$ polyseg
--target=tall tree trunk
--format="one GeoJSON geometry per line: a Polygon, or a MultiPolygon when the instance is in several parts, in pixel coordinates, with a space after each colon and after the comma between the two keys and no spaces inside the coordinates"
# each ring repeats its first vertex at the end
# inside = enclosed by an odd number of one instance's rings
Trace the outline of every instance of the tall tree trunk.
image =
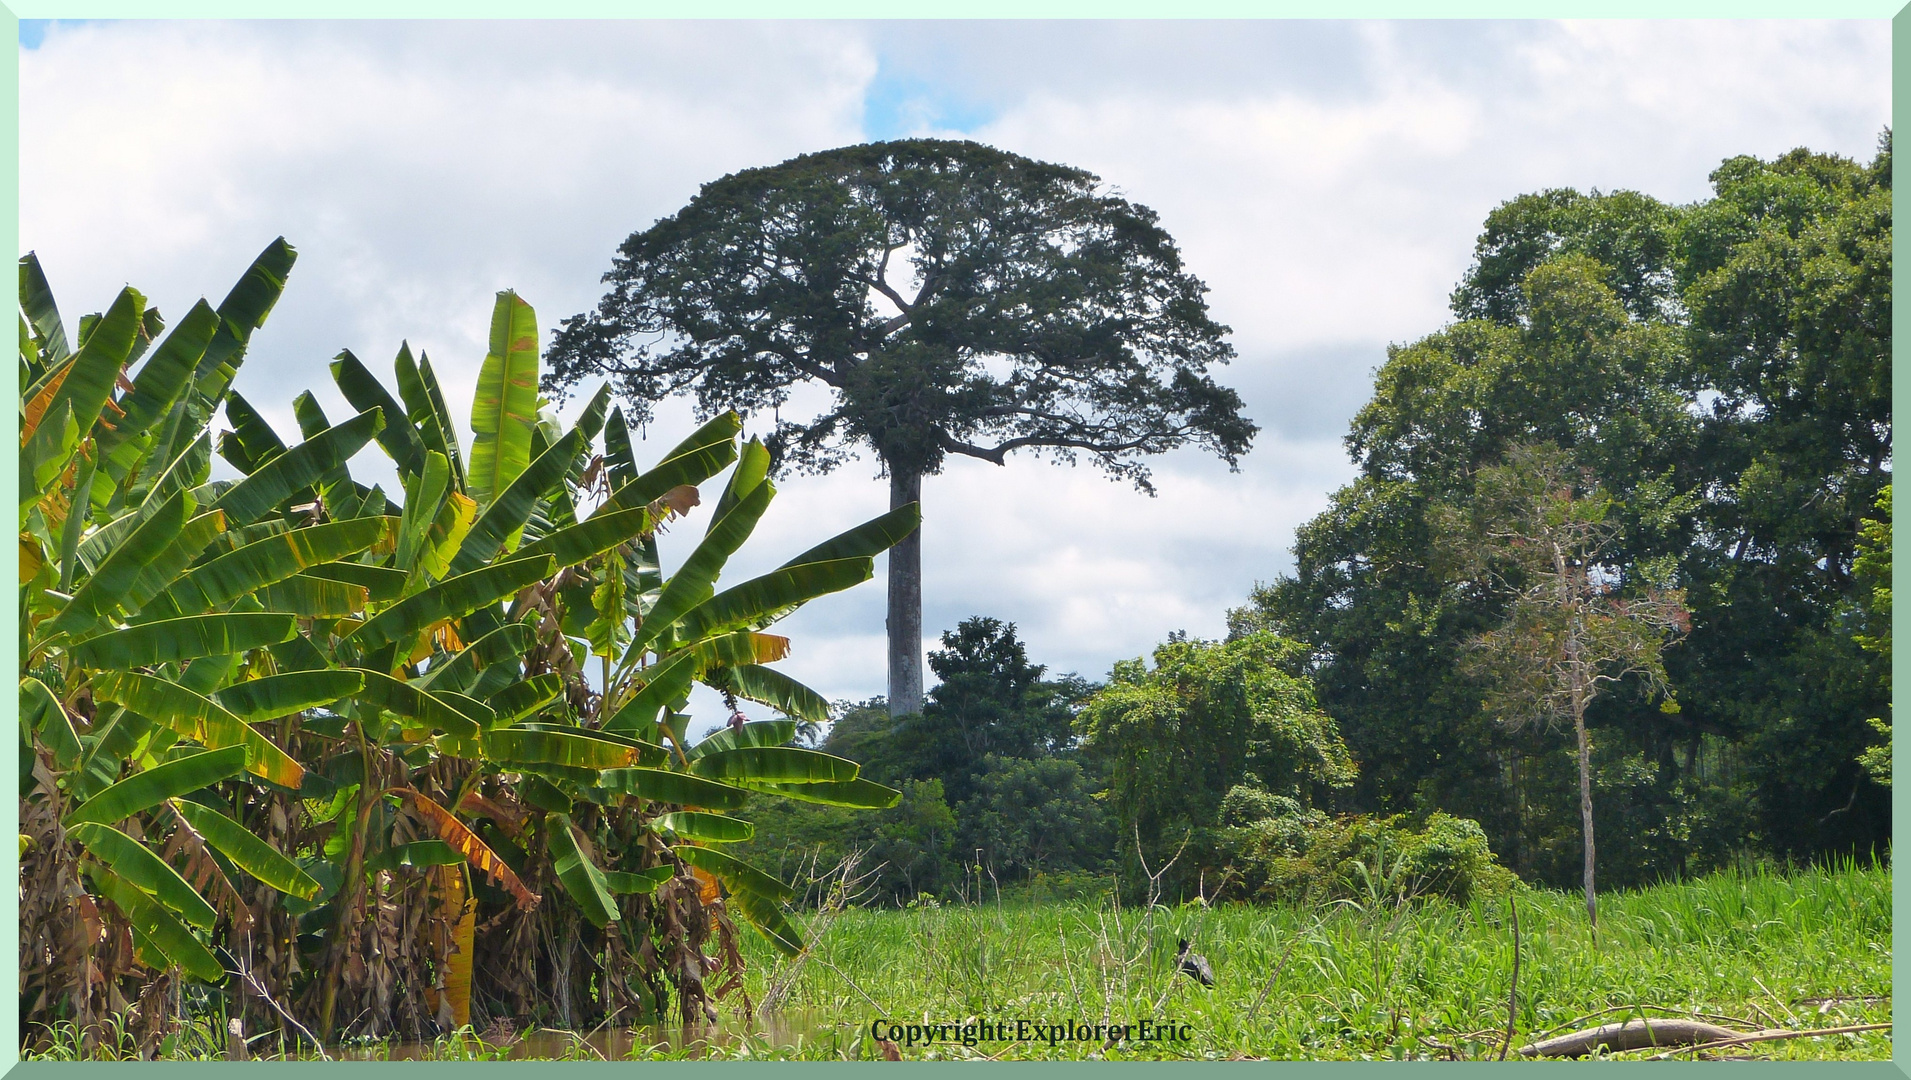
{"type": "MultiPolygon", "coordinates": [[[[920,527],[889,550],[887,576],[888,700],[891,717],[921,712],[923,693],[920,527]]],[[[890,506],[892,510],[920,500],[921,473],[890,463],[890,506]]]]}
{"type": "Polygon", "coordinates": [[[1594,877],[1595,856],[1592,793],[1590,779],[1589,739],[1584,720],[1584,702],[1575,701],[1574,718],[1577,741],[1580,790],[1580,804],[1584,845],[1583,888],[1590,923],[1595,933],[1597,928],[1594,877]]]}

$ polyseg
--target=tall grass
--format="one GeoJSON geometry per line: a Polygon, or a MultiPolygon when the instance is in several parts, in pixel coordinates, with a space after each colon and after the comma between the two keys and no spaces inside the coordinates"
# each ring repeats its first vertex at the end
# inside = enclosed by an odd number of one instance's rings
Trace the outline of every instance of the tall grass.
{"type": "MultiPolygon", "coordinates": [[[[870,1034],[871,1021],[959,1024],[976,1019],[1186,1025],[1187,1041],[988,1041],[898,1046],[908,1058],[1496,1058],[1504,1041],[1514,944],[1506,901],[1456,905],[1438,899],[1402,906],[1377,897],[1323,908],[1186,905],[1137,909],[1103,901],[991,902],[845,911],[817,937],[812,954],[792,964],[751,937],[749,996],[760,1001],[773,985],[786,1004],[779,1016],[748,1021],[728,1015],[717,1032],[641,1030],[481,1042],[466,1032],[426,1046],[352,1049],[349,1056],[463,1059],[528,1056],[595,1060],[600,1057],[872,1058],[885,1049],[870,1034]],[[1175,972],[1176,943],[1185,938],[1212,963],[1216,983],[1210,990],[1175,972]]],[[[1601,897],[1598,937],[1590,932],[1579,895],[1544,891],[1519,893],[1520,963],[1513,1048],[1556,1031],[1641,1016],[1697,1016],[1730,1026],[1808,1029],[1889,1021],[1891,870],[1851,863],[1784,873],[1752,868],[1601,897]]],[[[1889,1031],[1754,1044],[1717,1053],[1788,1059],[1889,1058],[1889,1031]]],[[[211,1023],[174,1041],[177,1057],[216,1057],[223,1042],[211,1023]]],[[[71,1040],[56,1039],[48,1057],[73,1057],[71,1040]]]]}

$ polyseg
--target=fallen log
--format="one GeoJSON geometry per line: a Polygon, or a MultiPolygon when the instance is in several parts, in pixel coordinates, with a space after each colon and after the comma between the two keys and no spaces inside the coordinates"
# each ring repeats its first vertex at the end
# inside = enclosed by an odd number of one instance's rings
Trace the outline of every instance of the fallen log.
{"type": "MultiPolygon", "coordinates": [[[[1743,1032],[1697,1021],[1681,1019],[1646,1019],[1606,1025],[1574,1032],[1521,1047],[1517,1052],[1525,1057],[1581,1057],[1601,1048],[1616,1051],[1663,1047],[1678,1052],[1705,1050],[1746,1044],[1890,1029],[1892,1025],[1888,1023],[1805,1030],[1771,1029],[1743,1032]]],[[[1655,1060],[1673,1056],[1669,1053],[1660,1055],[1655,1060]]]]}
{"type": "Polygon", "coordinates": [[[1746,1033],[1694,1020],[1652,1018],[1605,1025],[1566,1034],[1520,1047],[1517,1054],[1527,1057],[1582,1057],[1600,1048],[1617,1051],[1654,1047],[1675,1047],[1742,1038],[1746,1033]]]}

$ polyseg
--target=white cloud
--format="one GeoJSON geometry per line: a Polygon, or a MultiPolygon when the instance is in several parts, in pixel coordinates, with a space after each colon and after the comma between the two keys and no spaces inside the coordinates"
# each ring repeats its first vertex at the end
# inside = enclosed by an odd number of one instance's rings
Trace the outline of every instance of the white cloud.
{"type": "MultiPolygon", "coordinates": [[[[1292,534],[1352,472],[1337,443],[1388,344],[1436,330],[1485,212],[1513,195],[1550,186],[1633,188],[1679,202],[1704,196],[1707,172],[1732,153],[1773,155],[1799,145],[1866,157],[1890,113],[1887,23],[1598,23],[1578,23],[253,23],[127,22],[56,28],[22,57],[22,245],[38,250],[71,321],[132,281],[175,317],[203,292],[216,301],[261,246],[283,232],[302,252],[287,294],[257,343],[238,386],[289,432],[291,396],[309,386],[335,415],[345,411],[324,364],[342,346],[382,370],[402,337],[431,354],[455,404],[468,400],[495,290],[516,286],[546,324],[594,304],[613,247],[723,173],[861,139],[866,96],[903,86],[917,124],[945,114],[985,117],[969,135],[1033,156],[1083,166],[1161,214],[1241,353],[1220,379],[1239,388],[1264,433],[1238,475],[1189,452],[1156,462],[1161,498],[1150,500],[1094,471],[1021,459],[1004,469],[962,459],[925,484],[925,629],[930,637],[971,613],[1018,622],[1037,662],[1095,677],[1177,629],[1216,635],[1226,608],[1287,567],[1292,534]]],[[[798,649],[784,667],[833,697],[881,692],[883,590],[879,580],[807,607],[787,624],[798,649]]],[[[731,573],[749,574],[886,508],[886,488],[865,464],[827,477],[793,477],[731,573]]],[[[687,409],[663,409],[646,458],[683,433],[687,409]]],[[[666,540],[667,558],[702,532],[694,521],[666,540]]]]}

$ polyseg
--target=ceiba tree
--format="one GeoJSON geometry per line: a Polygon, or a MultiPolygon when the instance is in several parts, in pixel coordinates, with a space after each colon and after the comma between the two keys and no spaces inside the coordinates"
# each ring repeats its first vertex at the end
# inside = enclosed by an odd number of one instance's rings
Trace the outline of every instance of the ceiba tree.
{"type": "MultiPolygon", "coordinates": [[[[767,440],[776,468],[825,473],[867,448],[889,479],[892,508],[920,500],[921,483],[955,453],[1002,465],[1014,450],[1044,451],[1065,462],[1083,456],[1152,494],[1145,457],[1192,443],[1236,466],[1256,431],[1235,392],[1214,382],[1207,370],[1232,358],[1226,327],[1209,318],[1202,282],[1184,270],[1179,249],[1151,210],[1110,194],[1095,175],[965,141],[905,140],[832,149],[707,183],[685,208],[626,239],[604,279],[611,287],[595,311],[567,319],[555,336],[546,388],[559,393],[588,377],[607,376],[641,422],[666,395],[694,392],[699,414],[776,412],[776,426],[767,440]],[[826,410],[800,424],[781,415],[795,388],[813,382],[832,393],[826,410]]],[[[889,702],[894,716],[919,711],[922,698],[920,533],[891,550],[888,576],[889,702]]]]}

